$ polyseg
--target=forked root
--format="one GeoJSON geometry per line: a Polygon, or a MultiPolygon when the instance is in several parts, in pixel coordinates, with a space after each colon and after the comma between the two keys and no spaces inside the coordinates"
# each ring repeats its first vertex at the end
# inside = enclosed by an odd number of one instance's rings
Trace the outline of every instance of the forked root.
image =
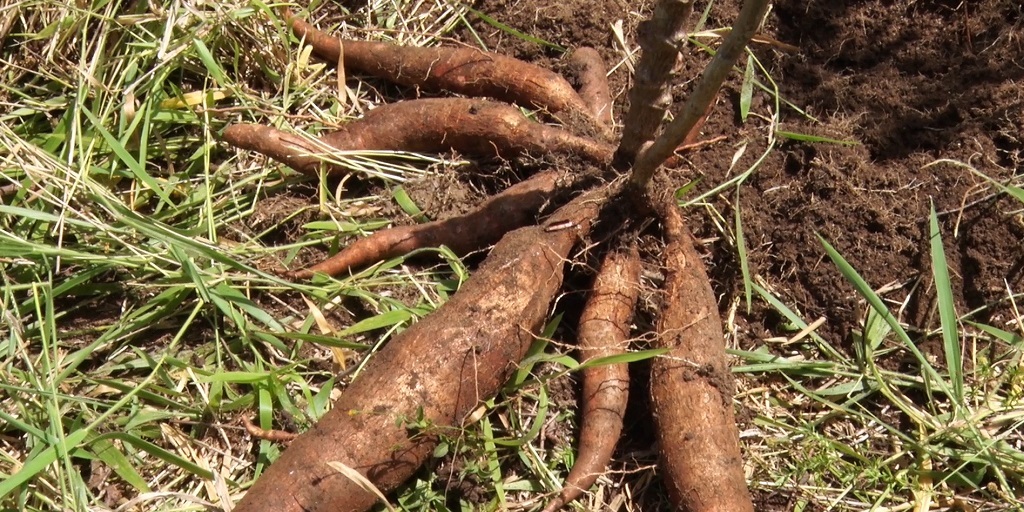
{"type": "MultiPolygon", "coordinates": [[[[558,496],[545,507],[543,512],[554,512],[577,498],[603,474],[612,456],[622,430],[628,396],[629,380],[627,363],[616,363],[590,367],[583,370],[582,411],[582,424],[577,458],[558,496]]],[[[596,359],[624,354],[628,346],[630,324],[639,293],[640,259],[636,246],[625,250],[609,252],[604,259],[580,319],[578,334],[581,361],[585,363],[596,359]]]]}
{"type": "Polygon", "coordinates": [[[572,229],[551,230],[536,225],[509,232],[495,246],[483,264],[448,302],[391,340],[381,351],[374,355],[358,378],[348,387],[330,411],[309,431],[299,436],[256,482],[236,508],[237,512],[362,512],[377,502],[376,494],[331,467],[340,464],[356,470],[385,494],[400,485],[431,455],[440,435],[453,433],[482,402],[494,396],[524,357],[544,323],[552,299],[562,286],[564,262],[577,240],[588,233],[605,196],[602,191],[578,197],[552,215],[548,225],[573,225],[572,229]]]}
{"type": "Polygon", "coordinates": [[[669,353],[653,360],[651,367],[651,399],[658,439],[663,477],[671,499],[677,508],[694,512],[735,512],[754,511],[747,486],[733,410],[733,379],[727,364],[721,321],[713,291],[692,237],[675,204],[664,204],[661,209],[667,245],[665,252],[666,278],[664,288],[664,300],[658,322],[657,346],[670,349],[669,353]]]}
{"type": "Polygon", "coordinates": [[[534,222],[542,207],[556,194],[561,173],[546,170],[489,198],[474,210],[464,215],[444,220],[408,226],[400,226],[378,231],[367,237],[358,239],[335,255],[309,268],[287,273],[288,277],[295,279],[307,279],[318,273],[335,276],[388,259],[400,256],[421,248],[447,246],[459,257],[484,248],[496,242],[507,232],[534,222]]]}
{"type": "Polygon", "coordinates": [[[576,155],[596,164],[605,164],[610,161],[614,148],[610,145],[573,134],[569,131],[528,120],[516,107],[483,99],[439,98],[406,101],[377,107],[358,120],[349,123],[317,140],[311,140],[266,126],[243,124],[229,126],[223,133],[223,140],[237,147],[257,151],[308,175],[317,176],[322,165],[330,175],[342,175],[348,171],[343,167],[323,160],[332,150],[343,151],[383,150],[436,153],[452,150],[471,156],[511,158],[522,154],[543,155],[551,154],[576,155]]]}

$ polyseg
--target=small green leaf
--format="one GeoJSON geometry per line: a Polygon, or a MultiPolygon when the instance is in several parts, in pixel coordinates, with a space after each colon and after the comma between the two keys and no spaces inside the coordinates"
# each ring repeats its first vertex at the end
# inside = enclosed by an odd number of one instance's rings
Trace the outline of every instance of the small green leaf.
{"type": "Polygon", "coordinates": [[[688,194],[701,182],[701,178],[695,178],[676,190],[674,194],[676,199],[680,200],[688,194]]]}
{"type": "Polygon", "coordinates": [[[835,139],[831,138],[781,130],[776,130],[775,134],[780,137],[803,142],[820,143],[825,143],[851,146],[860,145],[860,141],[855,141],[835,139]]]}
{"type": "Polygon", "coordinates": [[[337,336],[342,337],[369,331],[391,327],[406,321],[414,316],[409,310],[403,309],[396,309],[361,321],[339,332],[337,336]]]}
{"type": "Polygon", "coordinates": [[[397,204],[409,215],[417,222],[425,222],[429,220],[419,207],[415,203],[408,194],[401,186],[398,186],[393,189],[393,196],[397,204]]]}
{"type": "Polygon", "coordinates": [[[744,71],[739,100],[739,105],[740,119],[745,122],[749,114],[752,101],[753,87],[754,67],[753,56],[748,53],[747,63],[744,71]]]}
{"type": "Polygon", "coordinates": [[[224,86],[229,83],[225,74],[214,58],[209,49],[202,40],[195,38],[193,43],[199,57],[219,86],[224,86]]]}

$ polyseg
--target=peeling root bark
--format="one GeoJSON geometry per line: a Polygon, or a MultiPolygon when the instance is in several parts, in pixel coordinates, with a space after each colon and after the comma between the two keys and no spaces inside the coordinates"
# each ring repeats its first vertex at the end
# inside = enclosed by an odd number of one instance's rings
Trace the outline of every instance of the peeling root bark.
{"type": "Polygon", "coordinates": [[[287,12],[284,17],[297,37],[305,39],[318,56],[336,64],[343,52],[343,63],[347,70],[355,70],[382,78],[398,84],[435,91],[445,90],[473,97],[488,97],[528,107],[543,108],[554,114],[564,111],[587,113],[584,103],[569,83],[557,73],[523,61],[502,55],[471,48],[424,47],[411,47],[379,42],[372,42],[337,38],[319,30],[287,12]]]}
{"type": "Polygon", "coordinates": [[[476,406],[496,393],[515,368],[542,327],[552,299],[562,284],[564,262],[579,236],[585,236],[605,196],[592,194],[577,198],[554,213],[549,222],[574,223],[576,229],[550,230],[535,226],[510,232],[497,244],[481,267],[447,303],[391,340],[370,362],[328,413],[311,430],[299,436],[255,484],[235,509],[239,512],[268,512],[363,511],[375,504],[375,496],[328,465],[337,461],[359,472],[386,494],[413,474],[435,448],[439,434],[457,435],[458,428],[476,406]]]}
{"type": "MultiPolygon", "coordinates": [[[[629,382],[628,367],[625,362],[591,367],[583,370],[582,411],[582,422],[577,459],[558,496],[545,507],[543,512],[553,512],[576,499],[596,482],[597,478],[603,474],[612,456],[623,427],[623,417],[627,406],[629,382]]],[[[634,246],[626,250],[609,252],[603,262],[592,291],[580,318],[579,335],[579,348],[583,362],[625,353],[628,345],[630,323],[639,293],[640,259],[637,248],[634,246]]]]}
{"type": "Polygon", "coordinates": [[[309,268],[287,273],[288,277],[295,279],[308,279],[318,272],[335,276],[388,259],[400,256],[421,248],[445,245],[457,255],[462,256],[495,243],[507,232],[534,222],[540,210],[555,194],[562,174],[556,171],[547,171],[538,174],[487,199],[478,208],[467,214],[449,219],[408,226],[400,226],[378,231],[367,237],[358,239],[335,255],[309,268]]]}
{"type": "Polygon", "coordinates": [[[651,371],[651,399],[659,443],[663,478],[675,507],[692,512],[753,512],[753,507],[746,482],[733,410],[733,379],[727,364],[722,329],[716,301],[702,262],[677,207],[668,203],[661,208],[668,245],[665,250],[667,273],[665,284],[665,300],[658,323],[658,346],[670,349],[670,353],[653,360],[651,371]]]}
{"type": "Polygon", "coordinates": [[[308,175],[317,176],[321,165],[326,165],[328,174],[343,175],[348,170],[323,161],[323,157],[333,149],[343,151],[388,150],[433,153],[440,153],[452,150],[473,156],[510,158],[525,153],[541,156],[550,153],[579,156],[591,162],[604,165],[611,160],[614,148],[610,145],[572,134],[567,130],[530,121],[514,106],[486,100],[457,98],[438,98],[405,101],[378,107],[361,118],[315,140],[311,140],[263,125],[241,124],[229,126],[222,135],[225,141],[239,148],[257,151],[308,175]]]}

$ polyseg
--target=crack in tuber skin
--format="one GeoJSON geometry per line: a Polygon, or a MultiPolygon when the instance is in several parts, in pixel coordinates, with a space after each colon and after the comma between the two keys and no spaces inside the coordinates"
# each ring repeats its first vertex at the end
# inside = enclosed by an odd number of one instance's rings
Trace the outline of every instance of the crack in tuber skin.
{"type": "MultiPolygon", "coordinates": [[[[603,474],[612,456],[623,427],[623,420],[628,400],[629,378],[627,363],[617,363],[590,367],[583,370],[582,401],[582,424],[579,436],[578,455],[559,495],[544,508],[542,512],[554,512],[576,499],[603,474]]],[[[626,250],[609,252],[605,257],[581,316],[578,335],[578,342],[582,363],[596,359],[623,354],[628,349],[630,324],[640,290],[640,256],[634,244],[626,250]]]]}
{"type": "Polygon", "coordinates": [[[307,279],[318,273],[335,276],[391,258],[401,256],[420,248],[446,246],[460,257],[473,251],[482,249],[496,242],[507,232],[534,222],[543,206],[555,196],[560,187],[559,181],[563,174],[556,171],[544,171],[489,198],[474,210],[464,215],[443,220],[408,226],[400,226],[378,231],[369,236],[358,239],[333,256],[311,267],[285,274],[292,279],[307,279]]]}
{"type": "Polygon", "coordinates": [[[584,102],[570,84],[563,77],[552,71],[514,58],[473,48],[425,47],[400,46],[388,43],[343,39],[328,35],[285,10],[284,17],[296,36],[305,40],[321,58],[336,64],[342,57],[344,68],[364,72],[398,84],[436,91],[444,90],[473,97],[489,97],[527,107],[545,109],[554,115],[564,111],[590,114],[584,102]]]}
{"type": "Polygon", "coordinates": [[[668,354],[654,359],[651,364],[651,405],[655,422],[664,481],[673,504],[680,509],[695,512],[754,512],[745,477],[738,433],[733,412],[733,380],[727,364],[721,320],[713,291],[692,237],[675,205],[667,202],[661,208],[665,236],[668,244],[664,252],[667,273],[664,286],[664,301],[659,319],[655,346],[671,349],[668,354]]]}
{"type": "Polygon", "coordinates": [[[451,98],[436,98],[405,101],[377,107],[358,120],[345,124],[337,130],[320,137],[319,143],[263,125],[239,124],[229,126],[223,133],[223,140],[237,147],[257,151],[308,175],[317,176],[321,165],[327,165],[330,175],[344,174],[347,170],[327,163],[317,156],[326,154],[330,148],[342,151],[381,150],[396,150],[427,153],[439,153],[451,150],[474,156],[509,158],[523,154],[544,155],[549,154],[578,155],[599,165],[610,162],[614,146],[576,135],[566,130],[531,121],[512,105],[479,99],[451,98]]]}
{"type": "Polygon", "coordinates": [[[387,494],[411,476],[431,454],[441,434],[455,432],[482,400],[494,395],[521,361],[546,319],[550,303],[561,287],[567,255],[580,237],[586,236],[606,196],[604,191],[582,195],[552,214],[551,222],[570,222],[575,228],[549,231],[537,225],[508,232],[494,248],[484,263],[449,301],[399,334],[377,353],[329,411],[312,429],[300,435],[255,483],[235,509],[239,512],[362,512],[376,503],[376,496],[328,465],[338,461],[366,476],[378,488],[387,494]]]}

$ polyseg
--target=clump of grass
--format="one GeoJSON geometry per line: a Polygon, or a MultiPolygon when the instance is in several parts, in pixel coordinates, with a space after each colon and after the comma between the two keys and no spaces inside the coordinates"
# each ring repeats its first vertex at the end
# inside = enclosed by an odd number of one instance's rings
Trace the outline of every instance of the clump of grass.
{"type": "MultiPolygon", "coordinates": [[[[245,437],[240,418],[254,416],[258,425],[303,428],[327,410],[335,385],[359,371],[352,361],[443,301],[466,275],[459,260],[446,253],[448,263],[437,269],[411,270],[398,258],[352,278],[297,284],[280,280],[272,271],[311,245],[333,244],[387,225],[378,205],[384,200],[374,192],[316,190],[316,199],[298,211],[264,211],[268,197],[291,193],[281,169],[249,157],[239,159],[221,149],[216,134],[228,120],[242,116],[297,126],[337,122],[380,100],[360,84],[348,103],[337,102],[337,77],[303,59],[296,45],[287,44],[285,27],[262,4],[245,2],[149,4],[22,2],[6,10],[7,37],[0,114],[0,250],[2,291],[0,298],[0,507],[29,510],[230,507],[240,490],[278,453],[280,447],[245,437]],[[309,233],[280,246],[274,242],[299,222],[309,233]]],[[[411,34],[425,42],[458,17],[451,7],[444,26],[434,26],[441,4],[421,4],[417,15],[404,4],[377,5],[373,14],[391,18],[390,34],[411,34]]],[[[443,163],[414,156],[390,165],[375,155],[334,155],[359,175],[398,183],[443,163]]]]}

